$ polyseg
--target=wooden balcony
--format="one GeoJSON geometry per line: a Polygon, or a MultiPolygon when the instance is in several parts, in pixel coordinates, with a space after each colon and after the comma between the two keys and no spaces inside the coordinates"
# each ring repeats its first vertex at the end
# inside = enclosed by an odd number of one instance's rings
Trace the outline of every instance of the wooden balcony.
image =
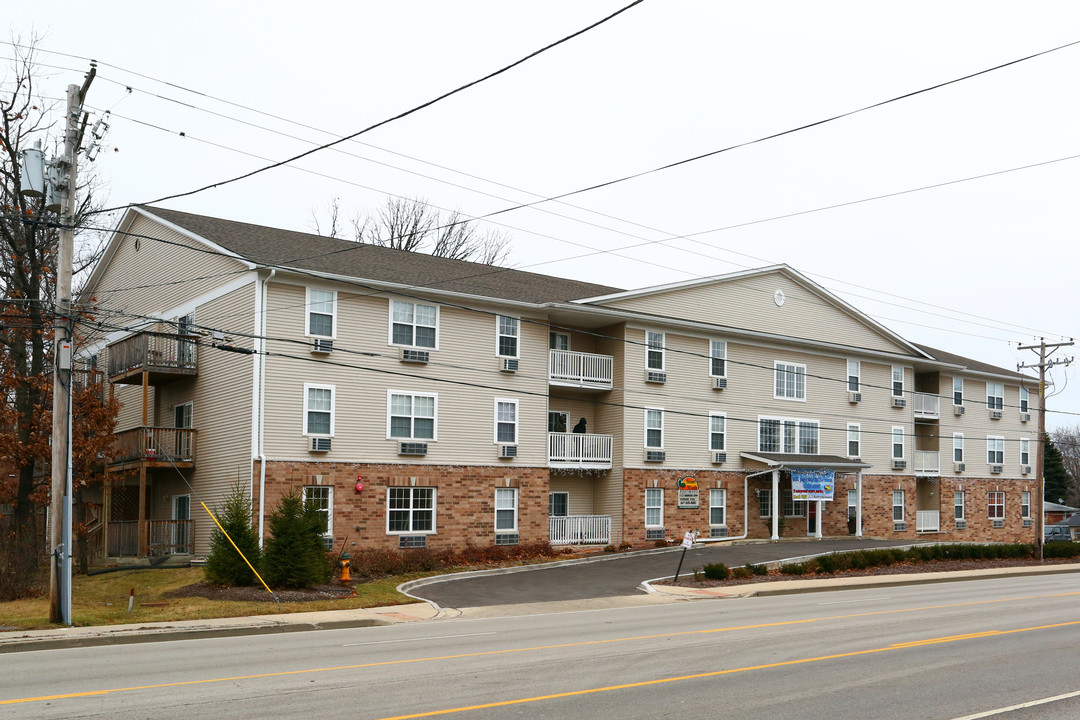
{"type": "Polygon", "coordinates": [[[614,360],[612,356],[563,350],[549,350],[549,384],[560,386],[599,390],[610,390],[613,386],[613,364],[614,360]]]}
{"type": "Polygon", "coordinates": [[[143,331],[129,336],[108,346],[109,366],[108,370],[110,382],[122,384],[138,384],[142,382],[142,372],[147,371],[150,385],[158,385],[189,376],[197,376],[198,356],[198,345],[196,336],[179,335],[174,332],[143,331]]]}
{"type": "Polygon", "coordinates": [[[611,469],[612,463],[613,435],[608,435],[581,433],[549,433],[549,466],[556,467],[603,469],[611,469]]]}
{"type": "Polygon", "coordinates": [[[110,469],[137,467],[141,465],[150,468],[167,468],[175,466],[182,469],[195,467],[196,441],[196,430],[190,428],[138,427],[116,433],[116,443],[117,455],[110,465],[110,469]]]}

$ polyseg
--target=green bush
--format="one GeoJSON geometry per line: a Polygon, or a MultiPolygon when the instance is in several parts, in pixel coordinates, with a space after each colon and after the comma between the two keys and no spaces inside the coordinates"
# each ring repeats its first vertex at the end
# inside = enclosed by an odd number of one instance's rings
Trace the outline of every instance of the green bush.
{"type": "Polygon", "coordinates": [[[749,567],[745,566],[741,567],[732,568],[731,573],[732,577],[736,579],[747,579],[753,577],[753,573],[749,567]]]}
{"type": "Polygon", "coordinates": [[[746,566],[755,576],[764,576],[768,574],[768,567],[764,564],[749,564],[746,566]]]}
{"type": "Polygon", "coordinates": [[[806,564],[797,563],[795,564],[789,564],[781,566],[780,571],[782,574],[789,575],[805,575],[809,569],[806,564]]]}
{"type": "Polygon", "coordinates": [[[283,495],[269,518],[270,538],[266,541],[262,564],[263,579],[272,587],[295,588],[311,587],[329,581],[333,568],[332,558],[325,549],[323,537],[325,517],[311,506],[305,506],[298,492],[292,490],[283,495]]]}
{"type": "Polygon", "coordinates": [[[1067,541],[1055,541],[1044,544],[1043,552],[1044,558],[1068,558],[1080,556],[1080,543],[1067,541]]]}
{"type": "Polygon", "coordinates": [[[727,566],[722,563],[708,563],[704,565],[703,571],[705,578],[712,580],[726,580],[730,577],[731,572],[727,566]]]}
{"type": "Polygon", "coordinates": [[[260,555],[257,531],[252,525],[252,506],[245,487],[238,483],[233,488],[223,504],[215,509],[214,514],[221,526],[214,529],[210,542],[210,550],[204,569],[204,575],[207,582],[225,586],[247,586],[256,584],[257,580],[252,567],[259,567],[260,555]]]}

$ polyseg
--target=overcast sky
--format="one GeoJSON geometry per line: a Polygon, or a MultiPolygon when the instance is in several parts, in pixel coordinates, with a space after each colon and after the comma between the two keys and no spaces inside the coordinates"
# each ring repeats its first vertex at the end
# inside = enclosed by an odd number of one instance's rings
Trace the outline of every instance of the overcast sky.
{"type": "MultiPolygon", "coordinates": [[[[703,277],[781,262],[793,266],[908,339],[1009,368],[1036,358],[1016,344],[1079,335],[1074,277],[1080,264],[1078,183],[1080,158],[1003,172],[1080,154],[1079,44],[843,119],[569,198],[493,217],[514,235],[509,264],[523,269],[631,288],[703,277]],[[1002,174],[832,209],[821,208],[988,174],[1002,174]]],[[[477,215],[596,184],[804,125],[1080,40],[1080,6],[1074,2],[725,2],[648,0],[618,17],[491,80],[343,145],[241,182],[163,203],[163,207],[296,230],[312,230],[312,216],[338,197],[345,214],[373,210],[390,194],[425,198],[439,207],[477,215]]],[[[346,3],[96,3],[61,12],[23,2],[5,9],[12,36],[38,36],[40,53],[42,90],[61,99],[68,84],[80,82],[91,57],[101,62],[87,105],[113,111],[112,128],[94,168],[109,188],[111,206],[146,202],[236,176],[374,124],[475,80],[613,12],[629,2],[361,1],[346,3]]],[[[1050,400],[1049,409],[1080,414],[1080,378],[1073,367],[1051,373],[1063,394],[1050,400]]],[[[1080,416],[1051,413],[1049,427],[1080,424],[1080,416]]]]}

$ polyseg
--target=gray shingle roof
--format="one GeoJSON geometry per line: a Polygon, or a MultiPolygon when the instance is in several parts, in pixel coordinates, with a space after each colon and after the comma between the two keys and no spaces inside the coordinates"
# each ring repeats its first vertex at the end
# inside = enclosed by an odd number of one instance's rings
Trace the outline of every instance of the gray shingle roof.
{"type": "Polygon", "coordinates": [[[435,257],[424,253],[410,252],[298,232],[209,217],[154,207],[143,207],[145,211],[208,240],[256,264],[290,268],[384,282],[463,293],[484,297],[539,303],[564,301],[621,292],[619,288],[469,262],[435,257]]]}
{"type": "Polygon", "coordinates": [[[1030,379],[1026,376],[1015,371],[1002,368],[962,356],[919,344],[915,345],[935,359],[946,363],[963,366],[971,371],[999,375],[1030,379]]]}

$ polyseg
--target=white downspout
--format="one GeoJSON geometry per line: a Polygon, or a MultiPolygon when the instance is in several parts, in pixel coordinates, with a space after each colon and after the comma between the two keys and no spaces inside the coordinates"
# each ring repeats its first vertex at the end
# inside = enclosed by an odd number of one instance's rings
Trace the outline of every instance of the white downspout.
{"type": "Polygon", "coordinates": [[[744,539],[748,538],[749,530],[748,499],[748,480],[752,477],[769,473],[772,470],[766,470],[748,474],[744,476],[744,533],[739,536],[731,536],[723,538],[713,538],[701,539],[694,541],[699,543],[720,542],[725,542],[744,539]]]}
{"type": "Polygon", "coordinates": [[[266,346],[268,286],[269,282],[276,273],[276,269],[272,267],[262,284],[261,295],[261,311],[259,336],[257,340],[260,351],[258,355],[259,393],[257,405],[257,447],[260,466],[258,516],[258,532],[259,548],[263,549],[265,518],[265,490],[266,474],[265,429],[264,425],[265,413],[265,384],[266,346]]]}
{"type": "Polygon", "coordinates": [[[772,533],[771,540],[779,540],[779,469],[772,469],[772,490],[771,497],[772,533]]]}
{"type": "Polygon", "coordinates": [[[857,499],[856,512],[856,537],[863,537],[862,516],[862,499],[863,483],[862,478],[864,470],[860,469],[857,474],[856,481],[856,495],[857,499]]]}

